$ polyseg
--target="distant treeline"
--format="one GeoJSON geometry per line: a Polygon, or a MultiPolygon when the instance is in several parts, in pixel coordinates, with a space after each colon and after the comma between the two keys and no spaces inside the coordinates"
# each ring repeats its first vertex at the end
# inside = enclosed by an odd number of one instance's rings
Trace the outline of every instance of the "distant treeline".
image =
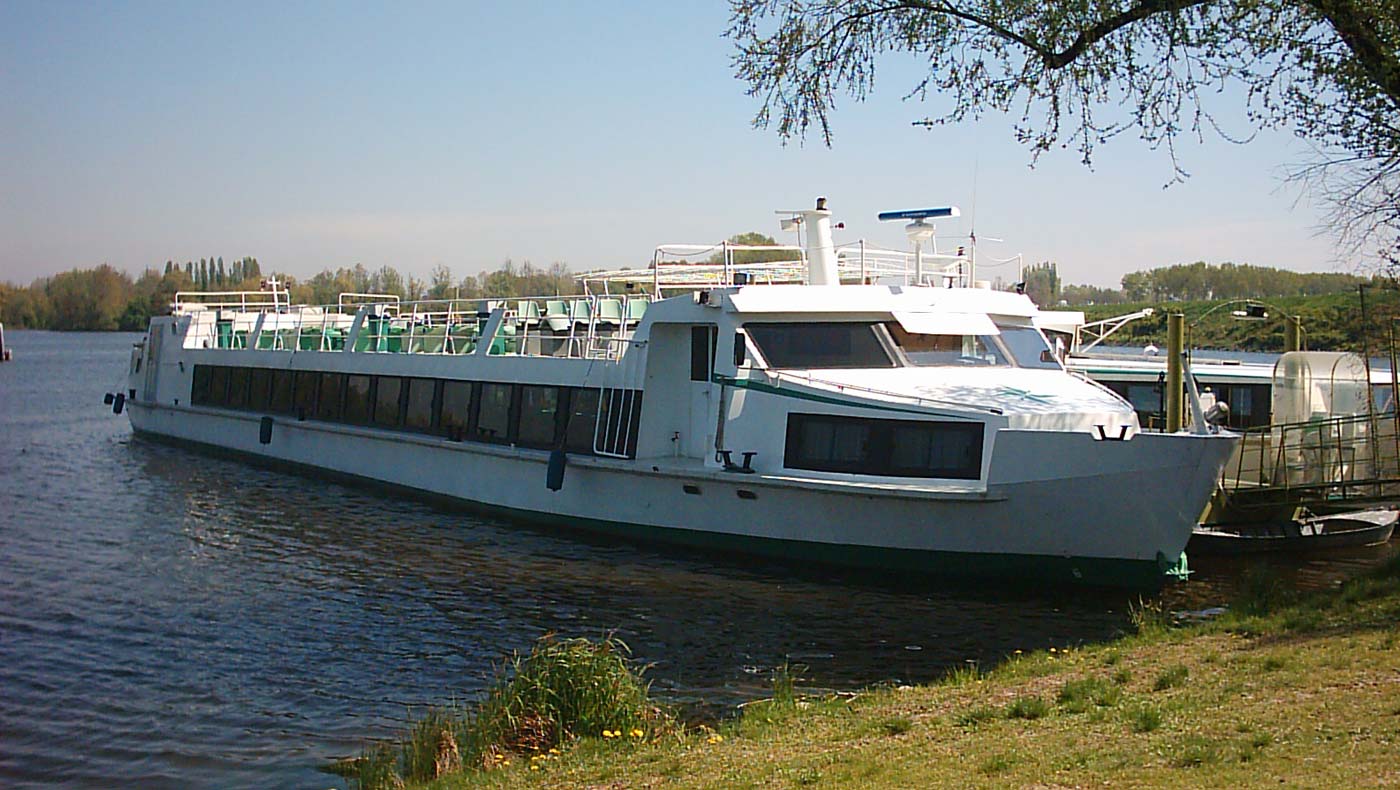
{"type": "Polygon", "coordinates": [[[1150,343],[1161,347],[1166,345],[1168,313],[1179,312],[1184,314],[1187,327],[1187,342],[1192,348],[1279,352],[1283,349],[1285,316],[1294,315],[1300,318],[1307,349],[1314,350],[1368,352],[1374,356],[1389,356],[1393,329],[1400,329],[1400,292],[1389,280],[1365,288],[1365,308],[1363,313],[1361,293],[1355,288],[1347,292],[1309,296],[1286,296],[1265,298],[1267,316],[1261,320],[1239,320],[1232,308],[1244,306],[1231,300],[1110,304],[1081,307],[1088,321],[1106,319],[1148,307],[1155,308],[1152,316],[1130,322],[1112,336],[1107,344],[1140,347],[1150,343]]]}
{"type": "Polygon", "coordinates": [[[1303,273],[1263,266],[1244,264],[1194,262],[1129,273],[1123,276],[1119,290],[1086,285],[1064,285],[1059,281],[1056,264],[1046,263],[1028,267],[1024,274],[1026,291],[1042,306],[1052,306],[1062,301],[1071,306],[1146,302],[1199,301],[1246,298],[1262,299],[1353,292],[1363,283],[1379,285],[1382,279],[1339,273],[1303,273]]]}
{"type": "MultiPolygon", "coordinates": [[[[168,313],[178,291],[258,291],[264,276],[256,258],[243,257],[227,267],[221,257],[179,264],[168,260],[163,269],[149,268],[136,278],[105,264],[92,269],[76,269],[36,280],[27,287],[0,281],[0,321],[10,328],[92,331],[144,331],[152,316],[168,313]]],[[[457,279],[447,265],[434,268],[427,282],[405,276],[389,265],[372,272],[361,264],[323,271],[301,282],[289,275],[273,274],[291,294],[292,303],[334,304],[343,292],[396,294],[402,299],[494,298],[577,293],[579,289],[568,267],[557,262],[546,268],[506,260],[499,269],[457,279]]]]}

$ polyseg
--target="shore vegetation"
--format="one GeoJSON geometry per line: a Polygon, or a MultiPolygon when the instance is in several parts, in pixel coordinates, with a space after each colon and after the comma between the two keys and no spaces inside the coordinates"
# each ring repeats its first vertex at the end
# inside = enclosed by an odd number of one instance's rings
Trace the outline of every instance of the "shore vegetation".
{"type": "MultiPolygon", "coordinates": [[[[873,687],[856,693],[803,693],[791,668],[777,672],[772,698],[743,705],[738,715],[714,726],[680,726],[639,695],[646,685],[614,678],[628,704],[591,714],[587,724],[525,728],[539,738],[521,738],[521,729],[450,729],[448,719],[428,717],[409,736],[395,765],[383,757],[354,782],[363,788],[407,785],[440,788],[804,787],[1199,786],[1382,786],[1400,782],[1396,751],[1400,742],[1400,558],[1331,590],[1291,594],[1264,574],[1248,574],[1227,612],[1209,621],[1180,621],[1150,602],[1134,609],[1124,635],[1107,643],[1015,651],[993,668],[959,668],[932,685],[873,687]],[[420,735],[435,728],[456,733],[462,767],[433,775],[407,770],[409,752],[428,754],[438,748],[420,735]],[[638,722],[643,736],[630,738],[632,722],[638,722]],[[494,747],[479,739],[500,732],[494,747]]],[[[531,656],[577,655],[621,670],[619,648],[550,637],[531,656]]],[[[492,691],[479,711],[503,710],[508,682],[492,691]]],[[[570,682],[598,686],[593,670],[566,674],[570,682]]],[[[551,682],[555,694],[575,694],[551,682]]]]}

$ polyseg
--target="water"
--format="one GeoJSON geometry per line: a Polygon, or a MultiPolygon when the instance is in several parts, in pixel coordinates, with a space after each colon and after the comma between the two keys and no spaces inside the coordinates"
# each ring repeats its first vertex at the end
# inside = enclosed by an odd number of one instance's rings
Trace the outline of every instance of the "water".
{"type": "MultiPolygon", "coordinates": [[[[133,437],[127,421],[100,404],[103,391],[120,389],[133,335],[10,332],[15,361],[0,365],[0,644],[0,785],[329,787],[340,783],[315,767],[402,731],[413,707],[469,699],[484,687],[503,652],[524,648],[544,632],[593,636],[615,631],[647,663],[659,695],[690,710],[713,713],[766,692],[772,669],[787,660],[806,665],[806,685],[830,689],[926,680],[968,660],[989,665],[1013,651],[1110,638],[1127,627],[1127,594],[1106,592],[1001,593],[993,583],[962,590],[911,589],[833,573],[569,536],[248,465],[133,437]]],[[[1225,563],[1166,593],[1169,607],[1198,610],[1222,602],[1239,567],[1225,563]]],[[[1327,586],[1387,553],[1371,550],[1326,560],[1284,562],[1283,572],[1304,586],[1327,586]]]]}

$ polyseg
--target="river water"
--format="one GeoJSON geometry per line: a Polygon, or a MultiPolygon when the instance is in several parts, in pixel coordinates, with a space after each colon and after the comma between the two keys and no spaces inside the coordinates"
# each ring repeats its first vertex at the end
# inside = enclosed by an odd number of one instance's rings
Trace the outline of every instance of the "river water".
{"type": "MultiPolygon", "coordinates": [[[[1099,591],[1000,592],[992,583],[969,589],[920,588],[777,564],[583,538],[263,468],[134,437],[127,421],[101,404],[102,393],[121,388],[133,335],[10,332],[15,359],[0,368],[0,785],[329,787],[341,784],[316,766],[401,732],[417,707],[471,699],[489,680],[500,657],[548,632],[594,637],[615,631],[648,664],[657,695],[688,710],[713,713],[766,692],[773,668],[787,660],[804,666],[804,685],[825,689],[928,680],[967,661],[991,665],[1010,652],[1110,638],[1126,628],[1129,594],[1099,591]]],[[[1387,547],[1322,560],[1284,561],[1281,572],[1302,586],[1326,586],[1390,553],[1387,547]]],[[[1163,593],[1173,609],[1200,609],[1222,602],[1241,568],[1225,562],[1163,593]]]]}

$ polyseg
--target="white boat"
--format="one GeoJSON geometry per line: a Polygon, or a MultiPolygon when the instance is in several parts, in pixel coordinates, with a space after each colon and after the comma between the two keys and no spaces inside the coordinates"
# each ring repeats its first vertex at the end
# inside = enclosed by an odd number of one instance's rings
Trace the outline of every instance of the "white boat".
{"type": "MultiPolygon", "coordinates": [[[[958,286],[962,256],[832,244],[830,210],[785,211],[785,227],[806,230],[806,247],[761,248],[768,258],[785,251],[790,260],[743,262],[751,247],[665,245],[650,267],[586,275],[586,296],[414,304],[349,296],[333,307],[292,307],[284,292],[183,296],[134,349],[127,391],[116,396],[140,433],[444,497],[564,528],[942,578],[966,576],[1152,586],[1184,569],[1184,547],[1236,441],[1227,435],[1142,433],[1133,407],[1108,390],[1066,372],[1034,323],[1037,308],[1023,295],[958,286]],[[706,253],[720,251],[714,262],[672,262],[672,253],[706,253]]],[[[898,213],[920,226],[935,211],[898,213]]]]}

